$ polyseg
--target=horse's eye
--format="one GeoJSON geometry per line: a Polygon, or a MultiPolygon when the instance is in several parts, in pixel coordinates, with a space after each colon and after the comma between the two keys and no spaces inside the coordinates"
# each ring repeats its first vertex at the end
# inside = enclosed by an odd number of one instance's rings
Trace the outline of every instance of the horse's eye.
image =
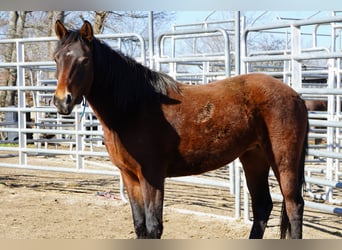
{"type": "Polygon", "coordinates": [[[60,57],[60,52],[58,52],[53,55],[53,60],[57,63],[59,61],[60,57]]]}
{"type": "Polygon", "coordinates": [[[87,65],[89,62],[89,58],[87,57],[81,57],[78,59],[80,64],[85,65],[87,65]]]}

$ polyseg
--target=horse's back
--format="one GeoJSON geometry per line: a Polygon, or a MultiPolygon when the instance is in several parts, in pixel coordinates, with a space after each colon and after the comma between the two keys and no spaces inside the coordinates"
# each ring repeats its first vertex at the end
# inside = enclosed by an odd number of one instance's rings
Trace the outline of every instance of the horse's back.
{"type": "Polygon", "coordinates": [[[253,74],[249,74],[238,76],[235,78],[227,78],[228,84],[232,81],[236,84],[243,85],[244,97],[248,106],[252,109],[256,109],[258,112],[263,114],[265,118],[268,116],[276,116],[286,118],[297,118],[299,123],[306,120],[307,114],[305,103],[297,92],[281,81],[273,77],[263,74],[255,73],[253,74]],[[301,119],[297,116],[303,117],[301,119]]]}
{"type": "MultiPolygon", "coordinates": [[[[296,138],[302,138],[306,129],[306,111],[304,103],[297,93],[291,88],[275,78],[262,74],[247,74],[226,79],[199,86],[191,86],[181,85],[182,96],[172,96],[180,101],[178,105],[165,105],[164,110],[165,117],[172,126],[179,137],[179,144],[175,145],[178,152],[183,162],[175,161],[172,170],[179,170],[169,174],[173,176],[177,175],[196,174],[225,165],[256,145],[264,145],[269,144],[271,136],[275,144],[291,140],[296,144],[296,138]]],[[[164,141],[170,141],[168,137],[164,141]]]]}

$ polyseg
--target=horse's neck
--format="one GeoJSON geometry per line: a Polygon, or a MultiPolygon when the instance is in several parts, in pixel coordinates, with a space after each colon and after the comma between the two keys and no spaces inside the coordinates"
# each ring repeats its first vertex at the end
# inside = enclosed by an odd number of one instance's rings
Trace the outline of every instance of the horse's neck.
{"type": "MultiPolygon", "coordinates": [[[[110,97],[110,96],[103,95],[93,96],[95,95],[90,95],[87,99],[97,118],[100,122],[102,126],[107,128],[110,130],[117,130],[121,128],[127,124],[128,120],[131,120],[133,118],[131,112],[125,112],[121,111],[114,107],[113,103],[110,97]]],[[[102,91],[105,93],[107,92],[102,91]]]]}
{"type": "Polygon", "coordinates": [[[94,96],[93,92],[90,96],[86,97],[87,101],[88,99],[89,104],[94,112],[97,118],[101,123],[103,126],[103,123],[107,123],[109,122],[108,119],[111,115],[116,115],[114,114],[110,114],[110,103],[106,104],[107,102],[108,101],[104,98],[106,97],[96,96],[94,96]]]}

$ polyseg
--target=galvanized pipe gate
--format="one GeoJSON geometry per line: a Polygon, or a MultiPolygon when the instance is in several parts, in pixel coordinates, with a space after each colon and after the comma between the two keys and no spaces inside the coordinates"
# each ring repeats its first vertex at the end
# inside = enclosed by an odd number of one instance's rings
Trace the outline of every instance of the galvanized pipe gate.
{"type": "MultiPolygon", "coordinates": [[[[155,68],[167,72],[176,79],[193,84],[204,83],[233,75],[244,73],[259,71],[278,77],[291,86],[306,98],[315,98],[327,100],[328,108],[327,112],[310,112],[310,138],[320,138],[327,143],[310,146],[306,170],[307,193],[315,200],[324,200],[325,202],[306,201],[306,205],[329,213],[342,214],[341,201],[341,173],[340,160],[342,156],[340,148],[342,122],[341,121],[341,64],[340,60],[342,17],[336,16],[313,20],[308,20],[244,28],[244,24],[240,22],[240,16],[238,12],[235,19],[217,23],[206,22],[201,24],[204,28],[188,29],[175,26],[173,31],[161,35],[157,40],[158,54],[153,57],[155,68]],[[271,51],[258,51],[249,49],[247,41],[252,33],[270,33],[277,34],[286,40],[286,46],[283,50],[271,51]],[[321,34],[317,32],[322,26],[330,28],[329,45],[322,47],[317,47],[321,34]],[[205,43],[205,38],[218,40],[222,49],[217,51],[203,50],[199,47],[205,43]],[[302,48],[303,42],[307,36],[307,27],[311,27],[312,46],[302,48]],[[312,83],[302,81],[310,78],[325,79],[325,85],[318,87],[312,83]],[[317,185],[326,187],[322,194],[314,191],[317,185]],[[325,127],[320,133],[314,127],[325,127]],[[190,52],[183,46],[191,46],[190,52]],[[311,67],[310,62],[315,62],[315,67],[311,67]]],[[[15,91],[18,97],[17,106],[0,108],[0,113],[17,118],[11,121],[0,119],[0,135],[11,134],[6,141],[1,137],[0,152],[1,156],[0,167],[99,174],[120,175],[118,170],[112,167],[102,142],[102,133],[101,126],[89,107],[85,107],[85,115],[81,120],[81,114],[84,109],[82,105],[76,107],[70,118],[59,115],[49,102],[57,82],[52,74],[55,64],[51,61],[30,61],[24,57],[31,43],[55,43],[55,38],[24,39],[0,40],[0,46],[7,44],[15,44],[17,52],[17,60],[13,62],[0,63],[0,69],[16,68],[17,72],[17,85],[13,87],[0,86],[0,91],[15,91]],[[64,166],[52,163],[55,155],[66,155],[64,166]],[[16,161],[7,161],[5,156],[17,156],[16,161]]],[[[242,168],[238,160],[228,165],[230,175],[220,181],[199,177],[172,178],[171,180],[229,188],[230,192],[235,195],[235,218],[240,218],[242,209],[241,184],[243,193],[244,217],[247,222],[250,218],[248,192],[241,174],[242,168]]],[[[123,50],[123,45],[127,39],[134,40],[139,46],[139,50],[134,56],[137,60],[146,65],[145,40],[138,34],[99,35],[113,47],[123,50]]],[[[122,183],[121,181],[121,197],[125,199],[122,183]]],[[[281,198],[280,194],[273,194],[273,198],[281,198]]]]}
{"type": "MultiPolygon", "coordinates": [[[[342,208],[337,206],[342,204],[341,195],[341,175],[342,175],[340,163],[341,155],[342,157],[340,146],[341,141],[340,132],[342,124],[341,117],[340,95],[342,94],[341,83],[341,66],[340,59],[342,56],[341,47],[336,46],[341,39],[340,35],[342,18],[341,15],[313,20],[305,20],[254,27],[250,27],[244,30],[242,38],[242,72],[246,73],[254,71],[262,63],[268,62],[272,65],[275,62],[281,62],[283,66],[273,70],[271,73],[264,69],[263,72],[274,75],[282,80],[287,84],[291,86],[306,99],[322,99],[327,101],[327,111],[323,112],[315,111],[309,112],[309,121],[311,129],[309,138],[321,138],[326,142],[322,145],[310,145],[308,154],[313,161],[307,161],[306,168],[306,181],[308,194],[315,199],[325,200],[327,204],[318,203],[306,201],[307,206],[319,209],[324,211],[338,214],[342,214],[342,208]],[[280,51],[249,51],[247,44],[248,36],[252,33],[262,33],[264,32],[282,35],[285,42],[288,47],[280,51]],[[321,185],[325,186],[325,193],[318,194],[312,192],[312,185],[321,185]],[[314,134],[313,127],[326,127],[324,134],[314,134]],[[326,35],[318,33],[318,27],[323,27],[330,33],[328,41],[326,35]],[[317,39],[324,37],[326,41],[324,47],[317,47],[317,39]],[[304,41],[310,41],[311,39],[312,43],[303,48],[304,41]],[[305,83],[305,79],[309,79],[312,83],[305,83]],[[323,81],[319,85],[315,81],[323,81]],[[311,33],[306,31],[311,28],[311,33]],[[320,167],[316,167],[318,163],[320,167]]],[[[278,194],[273,196],[281,198],[278,194]]]]}

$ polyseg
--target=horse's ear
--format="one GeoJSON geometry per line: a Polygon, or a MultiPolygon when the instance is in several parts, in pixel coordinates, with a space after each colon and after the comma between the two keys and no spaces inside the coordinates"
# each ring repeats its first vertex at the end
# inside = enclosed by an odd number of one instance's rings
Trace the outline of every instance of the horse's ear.
{"type": "Polygon", "coordinates": [[[92,26],[88,21],[84,21],[84,23],[81,28],[80,31],[81,36],[87,41],[90,42],[92,41],[94,34],[93,35],[93,30],[92,26]]]}
{"type": "Polygon", "coordinates": [[[60,20],[57,20],[55,24],[55,31],[56,35],[59,40],[63,39],[68,32],[67,30],[60,20]]]}

